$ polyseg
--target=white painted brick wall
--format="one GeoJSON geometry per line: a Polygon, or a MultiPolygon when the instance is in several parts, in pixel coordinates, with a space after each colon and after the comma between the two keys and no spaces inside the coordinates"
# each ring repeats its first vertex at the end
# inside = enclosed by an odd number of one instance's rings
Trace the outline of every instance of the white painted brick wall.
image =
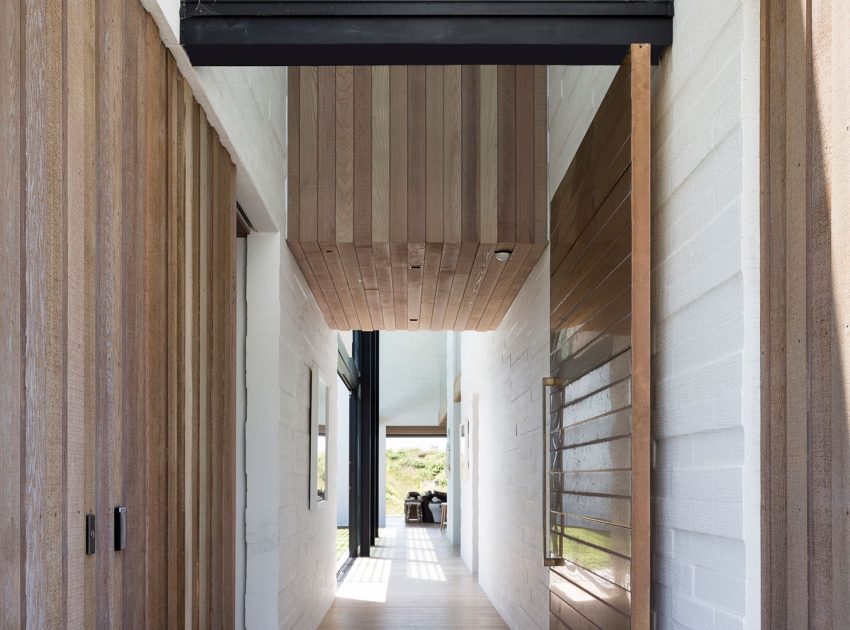
{"type": "MultiPolygon", "coordinates": [[[[331,396],[336,396],[336,333],[329,330],[288,247],[282,242],[279,234],[251,234],[248,239],[247,304],[247,369],[248,421],[246,425],[247,508],[246,515],[247,557],[246,628],[317,628],[335,595],[336,469],[329,469],[329,501],[317,510],[309,510],[309,449],[310,366],[317,363],[331,389],[331,396]]],[[[328,460],[334,465],[337,444],[335,426],[336,405],[332,403],[328,460]]]]}
{"type": "Polygon", "coordinates": [[[541,470],[540,381],[548,372],[549,363],[548,286],[549,272],[548,249],[531,274],[497,331],[490,333],[462,333],[462,417],[471,418],[473,393],[479,394],[479,575],[479,583],[506,623],[517,630],[548,629],[548,571],[542,565],[541,497],[540,482],[541,470]]]}
{"type": "Polygon", "coordinates": [[[752,0],[703,3],[693,0],[679,0],[676,7],[674,41],[685,43],[668,52],[653,78],[653,370],[654,442],[656,451],[653,548],[656,627],[661,628],[756,628],[760,627],[759,558],[758,273],[758,3],[752,0]]]}

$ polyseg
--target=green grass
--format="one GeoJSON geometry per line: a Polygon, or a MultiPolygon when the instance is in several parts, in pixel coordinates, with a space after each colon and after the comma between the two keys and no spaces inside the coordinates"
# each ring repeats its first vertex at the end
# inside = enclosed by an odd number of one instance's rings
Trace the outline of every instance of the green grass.
{"type": "Polygon", "coordinates": [[[386,449],[387,464],[386,475],[386,507],[388,515],[404,515],[404,501],[408,492],[415,491],[422,493],[432,490],[446,491],[447,481],[445,466],[446,460],[446,454],[444,450],[434,449],[424,450],[417,448],[386,449]]]}
{"type": "MultiPolygon", "coordinates": [[[[610,555],[604,551],[593,547],[581,544],[569,538],[563,539],[565,557],[568,557],[578,565],[590,570],[595,571],[602,569],[610,564],[610,555]]],[[[607,549],[611,547],[610,536],[606,533],[585,528],[571,527],[562,527],[561,530],[567,535],[590,544],[607,549]]]]}
{"type": "Polygon", "coordinates": [[[336,539],[336,558],[338,562],[342,559],[347,557],[349,552],[349,528],[337,528],[336,539]]]}

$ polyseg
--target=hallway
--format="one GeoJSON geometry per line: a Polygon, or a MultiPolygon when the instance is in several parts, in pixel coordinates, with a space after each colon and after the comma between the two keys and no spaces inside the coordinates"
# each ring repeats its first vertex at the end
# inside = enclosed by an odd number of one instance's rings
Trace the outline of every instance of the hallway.
{"type": "Polygon", "coordinates": [[[321,625],[322,629],[415,627],[436,629],[447,628],[507,628],[503,621],[460,558],[458,547],[451,546],[445,534],[432,524],[405,524],[402,517],[387,517],[388,527],[382,528],[371,558],[356,559],[338,588],[335,601],[321,625]]]}

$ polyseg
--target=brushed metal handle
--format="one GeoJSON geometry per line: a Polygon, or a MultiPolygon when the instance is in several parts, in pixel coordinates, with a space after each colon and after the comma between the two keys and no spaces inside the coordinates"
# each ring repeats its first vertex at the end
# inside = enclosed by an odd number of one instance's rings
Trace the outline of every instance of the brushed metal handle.
{"type": "Polygon", "coordinates": [[[563,387],[566,383],[560,379],[553,377],[545,377],[542,381],[542,433],[543,453],[542,476],[542,512],[543,542],[543,565],[548,567],[565,565],[559,536],[559,544],[557,553],[550,552],[549,541],[551,530],[549,521],[551,512],[550,508],[551,494],[549,484],[550,453],[549,448],[549,414],[547,402],[547,388],[552,387],[563,387]]]}

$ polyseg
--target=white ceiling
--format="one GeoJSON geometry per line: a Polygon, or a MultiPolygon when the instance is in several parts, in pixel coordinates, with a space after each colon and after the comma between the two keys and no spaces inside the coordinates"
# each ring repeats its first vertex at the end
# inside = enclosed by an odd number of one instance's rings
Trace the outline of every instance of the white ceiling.
{"type": "Polygon", "coordinates": [[[437,425],[446,402],[446,346],[447,340],[445,332],[432,332],[382,331],[380,335],[379,352],[379,414],[381,423],[393,426],[422,426],[437,425]]]}

